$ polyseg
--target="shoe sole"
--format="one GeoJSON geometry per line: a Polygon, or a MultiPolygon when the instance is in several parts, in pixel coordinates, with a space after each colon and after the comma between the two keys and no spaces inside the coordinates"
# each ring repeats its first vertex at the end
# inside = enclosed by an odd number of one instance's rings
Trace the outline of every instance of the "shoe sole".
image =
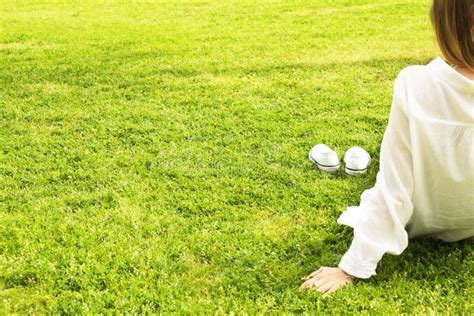
{"type": "Polygon", "coordinates": [[[353,169],[345,168],[345,173],[351,176],[354,176],[366,173],[367,169],[368,168],[364,169],[353,169]]]}
{"type": "Polygon", "coordinates": [[[322,171],[329,173],[335,173],[339,169],[340,165],[331,165],[333,166],[322,165],[316,162],[317,167],[322,171]]]}
{"type": "Polygon", "coordinates": [[[345,173],[352,176],[355,176],[366,173],[371,162],[371,159],[369,159],[368,163],[366,168],[362,169],[354,169],[346,167],[345,168],[345,173]]]}

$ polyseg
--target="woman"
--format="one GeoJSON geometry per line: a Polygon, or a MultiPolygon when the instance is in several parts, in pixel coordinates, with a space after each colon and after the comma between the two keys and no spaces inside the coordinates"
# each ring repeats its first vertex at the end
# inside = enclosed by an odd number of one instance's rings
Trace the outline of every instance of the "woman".
{"type": "Polygon", "coordinates": [[[474,236],[474,45],[474,0],[434,0],[430,12],[439,45],[445,59],[438,58],[425,66],[412,66],[401,71],[395,82],[393,101],[388,125],[383,138],[380,155],[380,167],[374,187],[362,193],[360,206],[348,208],[338,219],[338,223],[352,227],[354,231],[354,238],[350,247],[336,268],[321,267],[307,277],[300,289],[316,287],[319,292],[330,293],[352,282],[354,278],[366,279],[375,274],[377,264],[385,253],[399,255],[407,248],[409,238],[425,235],[450,242],[464,239],[474,236]]]}

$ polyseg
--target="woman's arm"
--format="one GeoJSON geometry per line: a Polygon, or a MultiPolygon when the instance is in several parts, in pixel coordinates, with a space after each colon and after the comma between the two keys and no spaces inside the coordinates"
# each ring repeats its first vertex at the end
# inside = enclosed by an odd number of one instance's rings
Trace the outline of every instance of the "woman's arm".
{"type": "Polygon", "coordinates": [[[327,270],[319,273],[307,280],[301,287],[317,286],[320,291],[327,292],[331,289],[336,289],[348,283],[345,275],[349,275],[359,278],[368,278],[374,274],[377,265],[384,253],[401,254],[408,244],[408,235],[405,228],[412,214],[413,208],[412,200],[413,188],[413,171],[408,113],[405,84],[405,71],[401,71],[395,82],[394,95],[389,120],[381,145],[380,166],[374,187],[363,192],[359,207],[350,207],[338,218],[338,223],[354,227],[354,238],[349,249],[342,259],[337,270],[327,270]]]}
{"type": "Polygon", "coordinates": [[[376,179],[376,183],[373,188],[364,192],[361,197],[360,207],[350,207],[338,218],[338,223],[354,227],[354,238],[351,246],[340,262],[339,267],[351,275],[360,278],[368,278],[375,274],[377,264],[385,253],[400,255],[408,245],[408,235],[405,228],[413,212],[412,196],[413,192],[413,170],[407,102],[406,103],[405,72],[401,72],[395,81],[394,94],[388,125],[383,138],[380,155],[380,167],[376,179]]]}

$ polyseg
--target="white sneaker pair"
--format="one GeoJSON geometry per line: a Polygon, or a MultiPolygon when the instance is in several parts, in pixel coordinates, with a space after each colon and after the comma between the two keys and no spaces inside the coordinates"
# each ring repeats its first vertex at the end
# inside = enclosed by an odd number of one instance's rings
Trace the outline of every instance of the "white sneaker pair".
{"type": "MultiPolygon", "coordinates": [[[[311,149],[309,153],[309,159],[317,165],[320,170],[331,173],[335,173],[339,169],[340,165],[339,159],[336,153],[324,144],[318,144],[311,149]]],[[[366,172],[371,161],[369,153],[362,148],[357,146],[353,146],[344,153],[345,172],[350,175],[355,175],[362,174],[366,172]]]]}

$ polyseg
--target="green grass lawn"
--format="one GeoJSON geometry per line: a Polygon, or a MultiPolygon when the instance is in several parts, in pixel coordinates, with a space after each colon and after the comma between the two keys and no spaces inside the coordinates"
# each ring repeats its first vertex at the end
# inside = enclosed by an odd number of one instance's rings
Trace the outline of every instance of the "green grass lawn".
{"type": "Polygon", "coordinates": [[[358,205],[360,194],[374,184],[382,136],[387,122],[394,78],[401,69],[412,64],[427,64],[438,52],[428,17],[429,1],[408,0],[228,1],[5,1],[0,1],[0,297],[0,314],[48,313],[171,312],[192,314],[289,312],[467,314],[474,312],[474,243],[470,240],[449,244],[422,239],[413,241],[401,256],[386,255],[379,265],[377,276],[326,298],[314,292],[298,292],[301,278],[321,265],[336,265],[352,241],[352,229],[337,225],[336,218],[350,205],[358,205]],[[374,158],[369,174],[354,179],[341,172],[332,176],[314,170],[306,154],[316,143],[326,143],[341,155],[352,145],[364,146],[374,158]]]}

